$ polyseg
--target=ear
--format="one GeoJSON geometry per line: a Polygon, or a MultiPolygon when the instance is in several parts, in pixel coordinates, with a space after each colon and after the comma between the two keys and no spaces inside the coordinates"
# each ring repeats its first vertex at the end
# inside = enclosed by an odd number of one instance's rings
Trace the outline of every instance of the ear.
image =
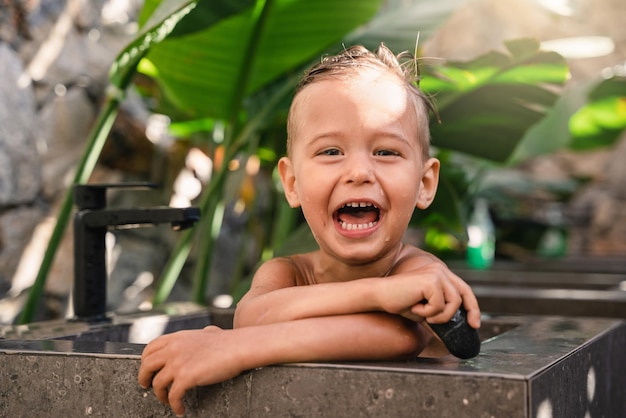
{"type": "Polygon", "coordinates": [[[278,170],[283,187],[285,196],[291,208],[295,208],[300,206],[300,202],[298,194],[296,188],[296,179],[291,160],[287,157],[282,157],[278,162],[278,170]]]}
{"type": "Polygon", "coordinates": [[[440,161],[435,158],[429,158],[424,165],[422,176],[420,183],[420,187],[417,200],[416,207],[422,210],[428,208],[434,199],[437,190],[439,177],[440,165],[440,161]]]}

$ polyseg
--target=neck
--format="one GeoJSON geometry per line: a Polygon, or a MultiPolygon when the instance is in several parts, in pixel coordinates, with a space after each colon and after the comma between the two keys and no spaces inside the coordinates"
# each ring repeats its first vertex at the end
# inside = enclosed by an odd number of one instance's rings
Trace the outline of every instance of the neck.
{"type": "Polygon", "coordinates": [[[317,283],[347,281],[370,277],[385,277],[391,274],[401,256],[404,244],[400,242],[396,247],[389,251],[383,257],[364,263],[350,263],[350,261],[341,260],[337,259],[334,255],[326,253],[320,250],[314,262],[315,277],[317,283]]]}

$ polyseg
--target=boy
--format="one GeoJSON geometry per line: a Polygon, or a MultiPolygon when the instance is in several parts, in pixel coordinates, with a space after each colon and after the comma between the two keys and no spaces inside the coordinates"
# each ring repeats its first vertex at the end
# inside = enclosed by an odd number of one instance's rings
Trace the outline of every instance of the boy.
{"type": "Polygon", "coordinates": [[[194,386],[213,384],[236,376],[243,371],[271,364],[307,361],[404,359],[420,355],[447,355],[446,349],[423,323],[444,323],[450,320],[461,304],[466,308],[470,326],[480,327],[480,310],[470,287],[433,256],[415,247],[402,243],[402,238],[415,208],[426,209],[433,200],[438,183],[439,161],[429,157],[428,100],[414,84],[415,76],[405,70],[392,52],[382,45],[374,55],[363,47],[352,47],[333,57],[327,57],[307,73],[297,89],[289,112],[287,156],[280,159],[278,167],[286,198],[292,207],[300,207],[319,246],[317,251],[268,261],[256,271],[250,290],[237,305],[233,331],[213,327],[161,336],[147,346],[143,353],[138,382],[144,387],[152,386],[157,397],[180,415],[184,412],[182,398],[186,390],[194,386]]]}

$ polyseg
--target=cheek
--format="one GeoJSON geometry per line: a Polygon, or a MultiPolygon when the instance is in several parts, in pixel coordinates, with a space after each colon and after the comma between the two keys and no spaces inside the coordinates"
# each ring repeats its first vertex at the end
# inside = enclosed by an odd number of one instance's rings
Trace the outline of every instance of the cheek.
{"type": "Polygon", "coordinates": [[[301,209],[307,221],[312,227],[316,226],[324,225],[328,222],[329,216],[328,212],[329,208],[329,199],[332,192],[332,186],[329,182],[327,176],[319,175],[320,168],[307,170],[303,169],[299,174],[299,180],[297,183],[297,191],[301,205],[301,209]]]}
{"type": "Polygon", "coordinates": [[[406,176],[404,180],[398,179],[394,182],[388,182],[388,186],[386,189],[387,196],[391,197],[393,205],[398,210],[397,215],[399,221],[404,222],[408,222],[412,216],[418,202],[418,185],[414,182],[406,181],[406,176]]]}

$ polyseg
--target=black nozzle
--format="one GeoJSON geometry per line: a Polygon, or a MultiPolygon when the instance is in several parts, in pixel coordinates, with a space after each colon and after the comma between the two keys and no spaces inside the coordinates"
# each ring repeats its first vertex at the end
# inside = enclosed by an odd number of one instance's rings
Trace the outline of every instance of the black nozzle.
{"type": "Polygon", "coordinates": [[[467,322],[467,312],[462,305],[454,316],[448,323],[442,324],[428,324],[431,328],[441,339],[451,354],[462,359],[467,359],[475,357],[479,354],[481,346],[481,342],[479,338],[478,331],[470,326],[467,322]]]}

